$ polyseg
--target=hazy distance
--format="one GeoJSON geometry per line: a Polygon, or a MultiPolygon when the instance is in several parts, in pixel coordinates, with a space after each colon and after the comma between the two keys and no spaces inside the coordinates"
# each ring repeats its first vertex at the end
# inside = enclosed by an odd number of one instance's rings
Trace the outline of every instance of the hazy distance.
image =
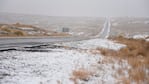
{"type": "Polygon", "coordinates": [[[149,0],[0,0],[0,12],[18,13],[29,14],[47,15],[50,16],[82,16],[97,17],[118,16],[118,17],[122,16],[145,17],[149,17],[149,0]]]}

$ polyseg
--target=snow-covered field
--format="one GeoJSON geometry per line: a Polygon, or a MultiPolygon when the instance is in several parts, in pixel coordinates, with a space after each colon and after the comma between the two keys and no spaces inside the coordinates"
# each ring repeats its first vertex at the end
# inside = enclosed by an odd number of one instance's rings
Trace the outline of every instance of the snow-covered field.
{"type": "MultiPolygon", "coordinates": [[[[75,49],[60,48],[50,49],[52,48],[47,48],[45,49],[50,51],[48,52],[39,52],[19,51],[10,51],[0,52],[0,84],[73,84],[77,81],[77,84],[116,84],[114,83],[121,81],[115,77],[119,74],[116,74],[118,69],[126,67],[129,68],[128,66],[129,66],[125,60],[120,64],[116,59],[110,59],[110,60],[114,61],[110,63],[106,62],[105,57],[100,54],[94,54],[90,52],[91,49],[95,49],[99,47],[103,48],[107,48],[111,49],[116,50],[120,49],[121,47],[125,47],[125,45],[120,44],[104,39],[92,39],[90,40],[81,41],[75,42],[70,42],[58,44],[56,45],[64,45],[70,47],[75,47],[75,49]],[[74,77],[73,72],[74,70],[77,70],[82,69],[88,71],[90,73],[88,77],[87,75],[87,80],[82,80],[78,78],[77,77],[75,81],[71,79],[74,77]]],[[[123,75],[127,75],[127,71],[126,73],[123,75]]]]}

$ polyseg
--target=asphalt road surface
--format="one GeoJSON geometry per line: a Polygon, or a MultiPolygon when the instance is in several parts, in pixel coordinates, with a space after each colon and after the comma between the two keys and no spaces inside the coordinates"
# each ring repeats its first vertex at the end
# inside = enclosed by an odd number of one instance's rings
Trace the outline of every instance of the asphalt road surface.
{"type": "Polygon", "coordinates": [[[64,42],[73,41],[77,41],[81,40],[90,39],[86,37],[87,38],[83,37],[85,38],[81,37],[45,37],[43,38],[0,38],[0,50],[5,50],[14,48],[23,47],[29,47],[34,46],[45,45],[51,43],[64,42]]]}

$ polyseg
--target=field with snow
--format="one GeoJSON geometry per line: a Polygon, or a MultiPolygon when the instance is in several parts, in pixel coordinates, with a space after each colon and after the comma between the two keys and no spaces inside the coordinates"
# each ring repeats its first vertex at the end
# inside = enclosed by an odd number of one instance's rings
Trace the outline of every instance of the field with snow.
{"type": "MultiPolygon", "coordinates": [[[[79,41],[73,42],[69,42],[53,44],[50,45],[58,46],[52,48],[47,46],[41,47],[37,49],[37,50],[41,50],[40,52],[35,50],[31,48],[30,51],[23,50],[9,51],[0,52],[0,84],[117,84],[115,83],[122,84],[138,84],[136,83],[143,84],[147,84],[149,83],[146,78],[146,77],[142,79],[137,79],[140,81],[132,80],[128,80],[130,76],[129,71],[133,70],[131,64],[129,64],[127,59],[123,59],[117,58],[110,56],[106,56],[105,57],[106,53],[103,53],[102,49],[107,49],[115,51],[119,51],[121,49],[126,47],[127,45],[126,44],[118,43],[117,41],[105,39],[91,39],[89,40],[79,41]]],[[[146,69],[145,75],[148,77],[149,72],[148,68],[143,67],[146,69]]]]}
{"type": "Polygon", "coordinates": [[[113,83],[113,84],[117,81],[113,75],[115,74],[115,70],[113,70],[113,66],[117,68],[121,67],[128,66],[128,64],[124,62],[124,66],[120,66],[116,60],[115,59],[115,63],[111,64],[102,63],[104,59],[105,58],[101,55],[93,54],[90,52],[90,48],[95,48],[95,46],[99,47],[103,47],[113,49],[117,49],[123,46],[125,45],[123,45],[114,43],[111,41],[99,39],[92,39],[94,40],[90,40],[81,42],[68,43],[73,45],[75,44],[80,46],[80,48],[73,48],[72,46],[72,49],[66,48],[58,48],[54,49],[48,48],[45,49],[49,52],[37,52],[17,51],[9,51],[1,52],[0,55],[1,64],[0,75],[1,84],[55,84],[59,83],[66,84],[73,84],[74,82],[81,83],[95,84],[104,83],[108,83],[106,84],[113,83]],[[77,72],[73,74],[74,70],[75,71],[77,72]],[[90,42],[94,42],[92,47],[92,43],[90,42]],[[106,45],[108,44],[109,46],[106,45]]]}
{"type": "MultiPolygon", "coordinates": [[[[25,24],[34,25],[40,28],[58,32],[62,32],[62,28],[65,27],[70,29],[69,34],[83,38],[87,37],[91,39],[79,41],[65,42],[63,37],[63,42],[54,43],[50,43],[50,39],[44,40],[40,42],[48,41],[49,45],[44,45],[33,47],[20,47],[15,50],[0,51],[0,84],[149,84],[149,28],[148,30],[149,24],[149,18],[132,18],[127,17],[123,18],[113,18],[105,20],[105,18],[93,18],[87,17],[89,18],[81,17],[83,18],[63,17],[41,16],[24,15],[20,15],[0,13],[0,19],[1,17],[0,23],[14,24],[15,23],[20,22],[21,24],[25,24]],[[107,39],[100,39],[105,38],[107,39]]],[[[67,35],[54,33],[52,36],[57,36],[67,35]]],[[[1,30],[8,30],[4,28],[1,27],[1,30]]],[[[41,40],[35,39],[39,41],[41,40]]],[[[7,42],[8,44],[10,40],[7,42]]]]}

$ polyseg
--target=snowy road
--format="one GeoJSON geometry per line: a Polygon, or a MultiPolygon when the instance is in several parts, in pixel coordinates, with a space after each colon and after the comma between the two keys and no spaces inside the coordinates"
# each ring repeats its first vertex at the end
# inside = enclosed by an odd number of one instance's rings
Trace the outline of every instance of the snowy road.
{"type": "Polygon", "coordinates": [[[102,29],[102,30],[96,37],[104,39],[109,37],[110,29],[111,27],[110,18],[107,18],[102,29]]]}

